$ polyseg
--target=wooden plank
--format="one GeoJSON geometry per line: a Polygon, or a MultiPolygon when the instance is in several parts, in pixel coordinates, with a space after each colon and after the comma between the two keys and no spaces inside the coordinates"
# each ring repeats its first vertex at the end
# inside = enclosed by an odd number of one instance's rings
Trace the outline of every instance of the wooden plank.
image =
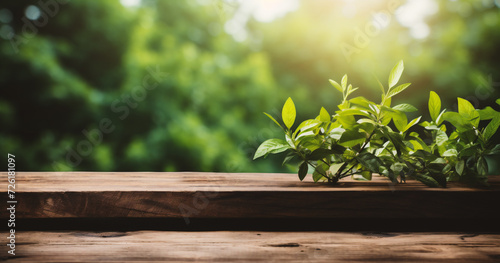
{"type": "MultiPolygon", "coordinates": [[[[278,262],[394,262],[500,262],[500,234],[441,233],[353,233],[331,232],[254,232],[246,231],[228,232],[224,231],[210,232],[141,231],[133,232],[34,232],[17,233],[16,258],[7,257],[8,253],[2,253],[0,259],[5,261],[56,262],[83,262],[106,261],[120,262],[133,261],[160,261],[233,262],[237,261],[278,262]]],[[[7,236],[5,232],[0,236],[7,236]]]]}
{"type": "MultiPolygon", "coordinates": [[[[370,182],[363,182],[346,180],[337,185],[315,184],[310,181],[299,182],[294,174],[235,174],[213,173],[150,173],[146,172],[122,173],[82,172],[18,172],[16,176],[16,196],[17,204],[16,215],[21,218],[111,218],[122,217],[163,218],[313,218],[450,218],[454,219],[467,218],[500,218],[500,214],[492,206],[492,201],[500,199],[500,177],[491,177],[492,188],[486,189],[473,189],[454,184],[447,188],[429,188],[416,181],[409,181],[405,184],[393,185],[384,178],[376,177],[370,182]]],[[[0,202],[5,203],[7,196],[5,187],[0,194],[0,202]]],[[[0,210],[0,216],[8,217],[6,210],[0,210]]],[[[6,178],[7,174],[3,172],[1,177],[6,178]]]]}

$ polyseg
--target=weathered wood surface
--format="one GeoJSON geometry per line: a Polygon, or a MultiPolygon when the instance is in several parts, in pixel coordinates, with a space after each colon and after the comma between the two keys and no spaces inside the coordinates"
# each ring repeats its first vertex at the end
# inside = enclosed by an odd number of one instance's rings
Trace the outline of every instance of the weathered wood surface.
{"type": "MultiPolygon", "coordinates": [[[[242,231],[230,232],[222,231],[214,232],[138,231],[137,232],[22,232],[17,235],[16,258],[7,257],[8,253],[2,253],[0,259],[11,261],[50,262],[84,262],[107,261],[119,262],[134,261],[144,261],[183,262],[187,261],[206,262],[233,262],[238,261],[283,262],[412,262],[500,262],[500,235],[489,234],[447,233],[352,233],[330,232],[254,232],[242,231]]],[[[7,236],[6,232],[0,236],[7,236]]]]}
{"type": "MultiPolygon", "coordinates": [[[[112,218],[119,217],[180,218],[184,217],[199,218],[392,218],[448,218],[452,219],[471,218],[500,218],[500,213],[492,207],[500,198],[500,177],[490,177],[492,187],[488,189],[473,189],[454,184],[445,189],[439,188],[429,188],[416,181],[409,181],[405,184],[393,185],[385,178],[376,177],[370,182],[345,180],[334,186],[325,184],[315,184],[310,181],[300,182],[295,174],[250,174],[196,173],[116,172],[112,173],[96,172],[17,172],[16,179],[17,218],[112,218]]],[[[0,194],[0,202],[5,203],[7,196],[5,187],[0,194]]],[[[7,218],[7,210],[0,210],[1,218],[7,218]]],[[[1,177],[6,179],[7,173],[3,172],[1,177]]]]}

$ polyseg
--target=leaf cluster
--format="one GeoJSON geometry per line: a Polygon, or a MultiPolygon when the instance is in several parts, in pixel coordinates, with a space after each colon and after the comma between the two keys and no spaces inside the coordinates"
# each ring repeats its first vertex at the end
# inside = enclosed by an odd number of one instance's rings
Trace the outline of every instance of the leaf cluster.
{"type": "MultiPolygon", "coordinates": [[[[417,108],[409,104],[400,104],[392,106],[392,98],[409,87],[410,83],[397,85],[404,70],[403,61],[399,61],[391,71],[386,86],[377,80],[382,94],[380,103],[375,103],[361,96],[350,98],[354,91],[358,89],[349,84],[347,75],[343,76],[340,83],[330,79],[332,86],[342,94],[342,101],[335,112],[331,115],[323,106],[316,118],[303,121],[294,129],[296,109],[292,99],[288,98],[283,107],[282,116],[283,125],[270,115],[264,113],[284,130],[285,139],[270,139],[262,143],[256,151],[254,159],[277,153],[288,151],[283,163],[299,159],[298,174],[300,180],[304,179],[311,168],[313,181],[327,181],[332,183],[349,176],[358,180],[371,180],[373,172],[387,177],[394,183],[403,182],[410,177],[432,187],[445,187],[448,181],[462,181],[474,186],[487,186],[488,167],[485,156],[500,154],[500,145],[491,145],[490,140],[500,125],[500,113],[490,107],[478,110],[467,100],[458,97],[458,112],[449,111],[442,108],[440,96],[431,90],[428,105],[431,120],[421,122],[421,116],[408,121],[407,113],[416,112],[417,108]],[[416,124],[424,127],[424,134],[432,140],[424,140],[425,137],[412,129],[416,124]],[[480,121],[488,121],[487,127],[480,128],[480,121]],[[448,130],[445,122],[450,124],[448,130]]],[[[500,105],[500,99],[495,102],[500,105]]]]}

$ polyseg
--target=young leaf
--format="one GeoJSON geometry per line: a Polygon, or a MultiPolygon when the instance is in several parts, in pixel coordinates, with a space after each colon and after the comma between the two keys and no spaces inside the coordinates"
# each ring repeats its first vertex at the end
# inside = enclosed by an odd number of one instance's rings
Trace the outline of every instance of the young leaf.
{"type": "Polygon", "coordinates": [[[476,111],[472,104],[468,101],[464,99],[460,98],[457,98],[458,102],[458,110],[459,114],[465,118],[469,119],[469,120],[473,125],[474,127],[478,127],[480,119],[480,115],[478,111],[476,111]]]}
{"type": "Polygon", "coordinates": [[[404,69],[404,65],[403,60],[400,60],[395,66],[390,73],[388,81],[389,89],[389,90],[395,85],[396,85],[399,80],[404,69]]]}
{"type": "Polygon", "coordinates": [[[325,122],[329,122],[331,120],[330,115],[327,110],[323,107],[322,107],[320,111],[320,121],[325,122]]]}
{"type": "Polygon", "coordinates": [[[413,112],[418,110],[417,108],[410,104],[401,104],[394,106],[392,109],[405,112],[413,112]]]}
{"type": "Polygon", "coordinates": [[[300,180],[302,181],[305,177],[307,174],[308,170],[308,166],[307,162],[303,161],[299,168],[298,175],[300,180]]]}
{"type": "Polygon", "coordinates": [[[428,105],[429,110],[432,120],[436,122],[441,110],[441,101],[439,96],[433,91],[431,91],[430,94],[428,105]]]}
{"type": "Polygon", "coordinates": [[[309,119],[302,122],[297,128],[293,134],[293,137],[295,137],[297,133],[301,133],[307,131],[316,127],[321,124],[321,122],[317,120],[313,119],[309,119]]]}
{"type": "Polygon", "coordinates": [[[410,128],[419,122],[421,118],[421,116],[419,117],[414,119],[408,123],[408,125],[404,128],[403,132],[407,131],[410,128]]]}
{"type": "Polygon", "coordinates": [[[341,86],[335,81],[331,79],[329,79],[330,84],[336,88],[336,89],[342,93],[343,93],[343,90],[341,86]]]}
{"type": "Polygon", "coordinates": [[[404,83],[406,84],[402,84],[393,89],[390,90],[387,95],[387,98],[390,98],[398,94],[403,91],[409,86],[412,84],[410,83],[404,83]]]}
{"type": "Polygon", "coordinates": [[[267,116],[273,121],[281,128],[283,129],[283,127],[279,124],[277,120],[275,120],[272,116],[267,113],[264,112],[265,115],[267,116]]]}
{"type": "Polygon", "coordinates": [[[497,99],[496,102],[499,106],[500,104],[500,99],[497,99]]]}
{"type": "Polygon", "coordinates": [[[296,115],[296,111],[295,106],[292,99],[289,97],[285,103],[283,108],[282,111],[282,118],[284,123],[289,130],[295,122],[296,115]]]}
{"type": "Polygon", "coordinates": [[[341,82],[342,89],[344,92],[347,88],[347,81],[348,79],[347,74],[345,74],[342,79],[341,82]]]}
{"type": "Polygon", "coordinates": [[[290,148],[290,147],[286,141],[279,139],[269,139],[262,143],[258,148],[254,156],[254,160],[258,158],[266,155],[272,153],[279,153],[285,151],[290,148]]]}

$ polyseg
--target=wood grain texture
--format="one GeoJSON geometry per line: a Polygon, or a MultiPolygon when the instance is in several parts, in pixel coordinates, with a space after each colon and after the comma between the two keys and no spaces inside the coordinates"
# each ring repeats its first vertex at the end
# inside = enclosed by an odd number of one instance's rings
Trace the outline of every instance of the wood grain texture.
{"type": "MultiPolygon", "coordinates": [[[[294,174],[235,174],[213,173],[163,173],[143,172],[121,173],[85,172],[18,172],[16,176],[16,198],[18,202],[16,215],[21,218],[93,218],[136,217],[161,218],[313,218],[442,218],[458,219],[463,218],[500,218],[498,211],[492,208],[492,202],[500,199],[500,177],[491,177],[492,188],[486,189],[474,189],[454,184],[445,189],[439,188],[429,188],[416,181],[409,181],[405,184],[393,185],[384,178],[376,177],[370,182],[364,182],[345,180],[338,185],[316,184],[310,181],[300,182],[294,174]]],[[[0,194],[0,202],[5,203],[7,196],[5,187],[0,194]]],[[[7,210],[1,210],[0,214],[3,218],[7,217],[7,210]]],[[[2,178],[7,178],[7,173],[1,173],[2,178]]]]}
{"type": "MultiPolygon", "coordinates": [[[[224,231],[210,232],[143,231],[131,232],[38,232],[20,232],[17,237],[16,258],[9,257],[3,252],[0,259],[8,261],[31,262],[92,262],[96,261],[113,262],[141,261],[186,262],[234,262],[238,261],[277,262],[433,262],[498,262],[500,258],[500,234],[441,233],[373,233],[309,232],[254,232],[244,231],[228,232],[224,231]]],[[[0,236],[7,236],[5,232],[0,236]]]]}

